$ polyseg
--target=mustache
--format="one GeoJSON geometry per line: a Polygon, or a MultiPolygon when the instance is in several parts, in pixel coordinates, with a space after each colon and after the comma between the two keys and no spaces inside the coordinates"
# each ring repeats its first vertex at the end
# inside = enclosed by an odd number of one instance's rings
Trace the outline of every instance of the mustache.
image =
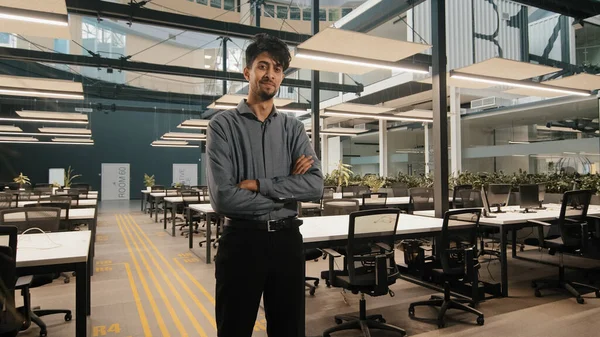
{"type": "Polygon", "coordinates": [[[273,81],[267,80],[263,80],[259,82],[265,84],[270,84],[274,86],[276,86],[276,85],[273,81]]]}

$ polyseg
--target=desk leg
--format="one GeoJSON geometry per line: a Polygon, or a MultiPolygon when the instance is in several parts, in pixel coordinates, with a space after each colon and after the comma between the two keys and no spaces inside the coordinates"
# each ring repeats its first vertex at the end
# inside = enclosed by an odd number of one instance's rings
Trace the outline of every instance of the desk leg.
{"type": "Polygon", "coordinates": [[[176,216],[175,216],[177,208],[177,204],[175,203],[171,203],[171,234],[174,238],[176,234],[175,231],[175,227],[176,229],[175,222],[176,216]]]}
{"type": "Polygon", "coordinates": [[[167,220],[166,211],[167,207],[166,206],[166,201],[164,201],[163,218],[163,227],[166,232],[167,228],[167,222],[166,218],[167,220]]]}
{"type": "Polygon", "coordinates": [[[143,193],[141,193],[141,210],[143,213],[144,209],[144,206],[145,194],[143,193]]]}
{"type": "Polygon", "coordinates": [[[501,279],[502,297],[508,297],[508,288],[507,253],[507,227],[502,225],[500,229],[501,235],[500,241],[501,259],[501,279]]]}
{"type": "Polygon", "coordinates": [[[75,319],[76,337],[87,337],[87,315],[90,311],[90,293],[88,284],[89,280],[89,276],[87,263],[77,263],[76,268],[77,277],[76,280],[76,310],[75,319]]]}
{"type": "Polygon", "coordinates": [[[188,237],[189,249],[192,249],[193,247],[193,233],[191,217],[191,209],[189,206],[186,211],[187,214],[187,218],[186,223],[188,226],[189,233],[188,237]]]}
{"type": "Polygon", "coordinates": [[[211,218],[210,213],[207,213],[206,216],[206,264],[212,264],[211,247],[212,244],[211,239],[212,235],[211,230],[211,218]]]}
{"type": "MultiPolygon", "coordinates": [[[[156,202],[155,211],[155,223],[159,222],[158,221],[158,200],[159,199],[155,198],[155,204],[156,202]]],[[[164,198],[163,200],[163,213],[167,213],[166,212],[164,201],[164,198]]],[[[165,228],[166,230],[166,225],[165,228]]]]}
{"type": "Polygon", "coordinates": [[[511,232],[512,235],[511,240],[511,245],[512,253],[511,253],[513,258],[517,257],[517,234],[518,230],[515,228],[513,228],[511,232]]]}
{"type": "Polygon", "coordinates": [[[150,195],[152,194],[148,194],[148,198],[150,205],[150,209],[149,214],[150,218],[152,218],[154,209],[154,198],[150,195]]]}

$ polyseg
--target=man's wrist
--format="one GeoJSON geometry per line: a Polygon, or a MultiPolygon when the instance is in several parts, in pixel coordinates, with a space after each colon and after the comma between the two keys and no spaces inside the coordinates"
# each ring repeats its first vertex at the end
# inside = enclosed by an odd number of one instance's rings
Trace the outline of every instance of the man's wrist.
{"type": "Polygon", "coordinates": [[[256,192],[259,192],[260,190],[260,181],[257,179],[255,179],[256,188],[256,192]]]}

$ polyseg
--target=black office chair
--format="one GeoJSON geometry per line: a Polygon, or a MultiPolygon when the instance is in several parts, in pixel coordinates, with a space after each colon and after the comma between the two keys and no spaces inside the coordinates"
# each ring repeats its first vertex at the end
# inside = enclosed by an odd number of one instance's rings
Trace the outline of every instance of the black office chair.
{"type": "MultiPolygon", "coordinates": [[[[355,329],[362,330],[364,336],[370,336],[369,329],[377,329],[391,331],[403,336],[407,333],[401,328],[387,324],[384,318],[380,315],[367,315],[365,295],[376,296],[389,295],[394,296],[393,292],[389,289],[389,285],[394,284],[399,275],[394,256],[394,239],[400,210],[389,208],[354,212],[350,214],[345,270],[335,270],[330,263],[329,280],[334,287],[341,287],[350,291],[355,294],[361,293],[359,309],[359,316],[335,315],[335,321],[338,325],[324,331],[323,336],[328,337],[334,332],[355,329]],[[362,248],[367,244],[371,249],[365,252],[362,248]]],[[[339,254],[326,248],[324,251],[329,254],[331,259],[339,254]]]]}
{"type": "Polygon", "coordinates": [[[477,243],[476,238],[481,209],[462,209],[445,212],[443,224],[436,255],[433,262],[436,266],[431,271],[433,277],[443,282],[444,286],[444,297],[433,295],[430,300],[411,303],[409,307],[409,317],[415,317],[415,306],[430,306],[441,307],[437,319],[438,327],[443,328],[445,324],[444,318],[448,309],[456,309],[477,315],[477,324],[484,325],[484,314],[465,303],[475,304],[472,299],[464,298],[451,298],[451,284],[468,281],[476,282],[479,265],[477,261],[477,243]]]}
{"type": "MultiPolygon", "coordinates": [[[[316,289],[316,288],[319,284],[320,279],[316,277],[306,276],[305,277],[305,285],[307,289],[308,288],[310,296],[314,296],[316,289]],[[310,284],[309,281],[313,281],[313,284],[310,284]]],[[[323,254],[322,250],[316,249],[309,249],[305,250],[305,261],[307,261],[318,260],[323,254]]]]}
{"type": "Polygon", "coordinates": [[[387,197],[387,193],[364,193],[362,196],[362,202],[360,206],[360,210],[366,210],[373,209],[386,208],[387,197]]]}
{"type": "Polygon", "coordinates": [[[3,209],[7,209],[12,208],[15,203],[14,204],[14,199],[13,194],[2,192],[0,192],[0,210],[3,209]]]}
{"type": "Polygon", "coordinates": [[[28,318],[20,312],[19,308],[15,308],[15,300],[14,296],[15,290],[21,290],[28,293],[31,280],[31,276],[21,277],[17,280],[16,273],[17,228],[13,226],[0,226],[0,237],[8,237],[8,245],[0,245],[0,269],[3,273],[0,273],[0,307],[3,309],[0,313],[0,336],[7,337],[15,337],[28,321],[28,318]]]}
{"type": "Polygon", "coordinates": [[[467,206],[463,205],[462,196],[461,191],[468,190],[473,190],[473,186],[471,185],[458,185],[454,187],[452,197],[452,208],[470,208],[467,206]]]}
{"type": "Polygon", "coordinates": [[[549,222],[532,220],[528,221],[538,225],[538,234],[540,247],[549,249],[549,254],[559,253],[559,275],[558,279],[544,279],[532,281],[532,285],[535,289],[535,297],[541,297],[541,290],[548,289],[561,289],[566,290],[574,296],[579,304],[583,304],[584,300],[576,289],[576,287],[583,288],[595,292],[596,297],[600,298],[600,289],[586,284],[568,281],[565,278],[565,268],[563,258],[563,253],[583,254],[587,246],[589,233],[588,226],[586,221],[587,213],[592,193],[590,190],[576,190],[574,191],[568,191],[564,193],[559,217],[555,221],[549,222]],[[544,234],[544,228],[549,228],[548,234],[544,234]]]}
{"type": "MultiPolygon", "coordinates": [[[[34,207],[30,208],[22,208],[16,209],[0,210],[0,226],[15,226],[19,232],[23,232],[31,228],[39,228],[45,232],[55,232],[59,230],[61,214],[61,209],[52,207],[34,207]]],[[[34,323],[40,327],[40,337],[47,337],[47,326],[39,317],[54,314],[64,314],[65,321],[71,321],[72,317],[72,310],[60,309],[51,309],[43,310],[39,309],[33,310],[30,299],[29,292],[22,292],[24,299],[24,307],[23,312],[27,314],[34,323]]],[[[42,275],[34,275],[31,284],[30,289],[52,283],[54,276],[53,274],[46,274],[42,275]]],[[[24,329],[30,328],[28,324],[24,329]]]]}
{"type": "Polygon", "coordinates": [[[481,196],[481,191],[476,189],[468,189],[464,188],[454,192],[454,197],[456,201],[453,206],[455,208],[474,208],[483,207],[483,204],[481,196]]]}
{"type": "Polygon", "coordinates": [[[336,215],[346,215],[359,210],[360,206],[359,205],[359,201],[355,199],[328,199],[323,201],[323,210],[322,214],[325,216],[336,215]]]}
{"type": "Polygon", "coordinates": [[[418,188],[410,188],[408,192],[409,192],[411,209],[415,211],[426,210],[434,210],[433,192],[434,192],[432,188],[416,187],[418,188]]]}

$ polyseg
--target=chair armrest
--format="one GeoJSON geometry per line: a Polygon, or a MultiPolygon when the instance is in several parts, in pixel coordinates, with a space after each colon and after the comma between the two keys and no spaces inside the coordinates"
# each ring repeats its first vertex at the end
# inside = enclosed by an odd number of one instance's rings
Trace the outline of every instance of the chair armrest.
{"type": "Polygon", "coordinates": [[[29,287],[33,279],[33,275],[29,275],[27,276],[23,276],[18,278],[16,283],[15,285],[15,289],[21,289],[29,287]]]}
{"type": "Polygon", "coordinates": [[[553,225],[547,222],[536,220],[529,220],[526,222],[531,223],[532,223],[542,226],[551,226],[553,225]]]}
{"type": "Polygon", "coordinates": [[[326,248],[322,249],[320,249],[321,251],[330,256],[335,258],[336,257],[341,257],[342,255],[338,252],[332,249],[326,248]]]}
{"type": "Polygon", "coordinates": [[[573,223],[581,223],[582,221],[580,220],[568,218],[565,218],[565,222],[566,221],[573,223]]]}
{"type": "Polygon", "coordinates": [[[589,215],[589,214],[585,216],[588,218],[592,218],[598,220],[600,220],[600,216],[598,215],[589,215]]]}
{"type": "Polygon", "coordinates": [[[584,253],[587,251],[588,243],[588,239],[589,233],[588,224],[586,223],[582,223],[580,224],[581,228],[581,245],[580,250],[583,254],[584,253]]]}
{"type": "Polygon", "coordinates": [[[392,250],[392,246],[391,248],[390,246],[386,244],[381,242],[378,242],[374,244],[381,248],[387,251],[391,251],[392,250]]]}

